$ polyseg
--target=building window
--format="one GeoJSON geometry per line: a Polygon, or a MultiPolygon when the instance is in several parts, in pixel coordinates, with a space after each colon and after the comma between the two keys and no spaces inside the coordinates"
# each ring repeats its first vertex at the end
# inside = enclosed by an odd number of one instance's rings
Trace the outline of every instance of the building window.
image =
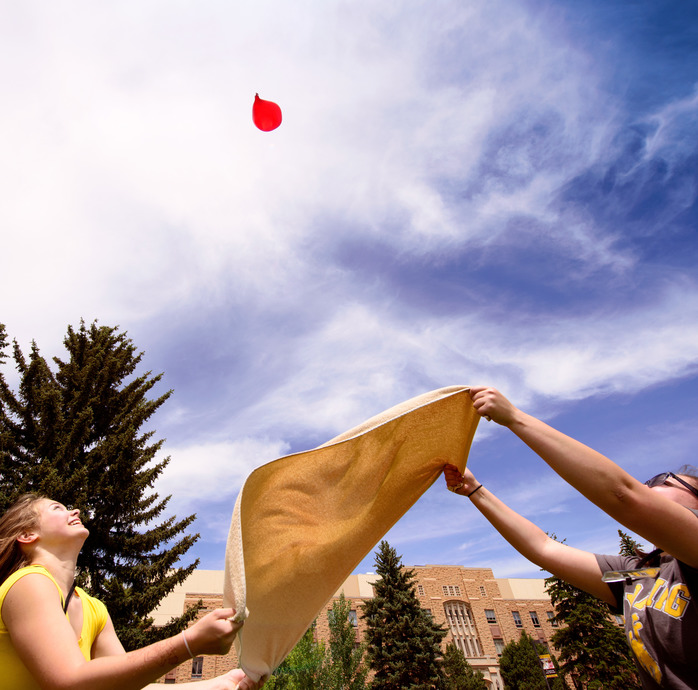
{"type": "Polygon", "coordinates": [[[357,628],[358,626],[358,622],[357,611],[355,610],[350,610],[348,617],[349,622],[351,623],[353,627],[357,628]]]}
{"type": "Polygon", "coordinates": [[[518,611],[512,611],[513,618],[516,626],[517,628],[521,628],[522,626],[522,621],[520,615],[518,611]]]}
{"type": "Polygon", "coordinates": [[[452,634],[455,645],[464,653],[466,657],[480,657],[484,656],[479,638],[477,632],[471,610],[466,604],[460,601],[449,601],[444,604],[444,609],[451,634],[452,634]]]}
{"type": "Polygon", "coordinates": [[[175,684],[176,682],[176,670],[173,669],[166,674],[164,678],[164,684],[175,684]]]}
{"type": "Polygon", "coordinates": [[[461,594],[460,587],[452,585],[443,585],[442,589],[444,596],[460,596],[461,594]]]}
{"type": "Polygon", "coordinates": [[[497,638],[498,639],[494,639],[495,648],[496,650],[497,656],[501,656],[503,652],[505,645],[505,643],[503,639],[497,638]]]}
{"type": "Polygon", "coordinates": [[[496,624],[497,620],[496,619],[495,611],[490,609],[485,609],[485,613],[486,617],[488,623],[492,624],[496,624]]]}
{"type": "Polygon", "coordinates": [[[537,613],[534,611],[530,611],[529,613],[534,627],[540,627],[540,622],[538,618],[537,613]]]}
{"type": "Polygon", "coordinates": [[[622,615],[614,614],[614,616],[613,617],[617,625],[623,627],[625,623],[624,616],[622,615]]]}
{"type": "Polygon", "coordinates": [[[432,616],[432,610],[430,609],[423,609],[426,614],[431,618],[432,616]]]}
{"type": "Polygon", "coordinates": [[[555,616],[554,612],[550,611],[546,612],[548,620],[552,627],[558,627],[558,624],[556,620],[555,621],[555,616]]]}
{"type": "Polygon", "coordinates": [[[417,585],[417,589],[419,597],[420,596],[424,596],[425,594],[424,587],[420,584],[421,585],[417,585]]]}
{"type": "Polygon", "coordinates": [[[481,596],[485,597],[488,595],[484,586],[480,586],[479,588],[481,596]]]}
{"type": "Polygon", "coordinates": [[[198,656],[192,659],[191,679],[201,679],[203,675],[203,656],[198,656]]]}

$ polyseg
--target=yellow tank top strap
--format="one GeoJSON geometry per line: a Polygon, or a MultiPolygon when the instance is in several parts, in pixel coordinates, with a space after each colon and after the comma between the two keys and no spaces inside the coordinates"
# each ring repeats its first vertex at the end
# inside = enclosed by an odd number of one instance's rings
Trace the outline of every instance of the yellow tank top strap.
{"type": "Polygon", "coordinates": [[[64,601],[64,596],[62,591],[56,580],[44,566],[38,565],[30,565],[19,569],[10,575],[0,586],[0,609],[7,594],[12,586],[20,579],[26,575],[36,573],[45,575],[53,582],[57,589],[63,606],[64,601]]]}

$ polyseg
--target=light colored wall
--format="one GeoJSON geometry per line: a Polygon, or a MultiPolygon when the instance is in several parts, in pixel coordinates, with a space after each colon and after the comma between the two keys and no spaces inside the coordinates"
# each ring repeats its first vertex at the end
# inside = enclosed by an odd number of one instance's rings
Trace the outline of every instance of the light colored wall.
{"type": "Polygon", "coordinates": [[[176,586],[174,590],[164,598],[152,613],[154,620],[154,625],[159,626],[167,624],[172,618],[182,615],[184,608],[184,602],[187,595],[191,597],[213,595],[223,595],[224,570],[196,570],[181,584],[176,586]]]}
{"type": "Polygon", "coordinates": [[[333,596],[338,598],[343,591],[346,598],[372,598],[374,595],[372,584],[378,577],[373,574],[354,574],[349,576],[333,596]]]}
{"type": "Polygon", "coordinates": [[[510,578],[506,579],[497,579],[503,598],[520,600],[529,599],[548,599],[549,597],[545,590],[545,580],[541,578],[510,578]]]}
{"type": "MultiPolygon", "coordinates": [[[[224,570],[195,570],[186,580],[165,597],[152,614],[156,625],[164,625],[172,618],[182,614],[185,596],[195,597],[198,593],[202,596],[222,594],[224,570]]],[[[534,578],[495,578],[503,599],[521,600],[532,599],[548,599],[545,589],[544,579],[534,578]]],[[[333,596],[338,597],[342,590],[347,598],[359,598],[364,599],[373,597],[373,588],[371,584],[378,577],[373,574],[354,574],[349,576],[333,596]]],[[[426,566],[430,569],[439,566],[426,566]]]]}

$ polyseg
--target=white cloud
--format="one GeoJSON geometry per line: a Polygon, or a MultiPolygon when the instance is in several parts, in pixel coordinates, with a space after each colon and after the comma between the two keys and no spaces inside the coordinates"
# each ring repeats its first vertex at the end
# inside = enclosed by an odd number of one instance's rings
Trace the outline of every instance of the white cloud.
{"type": "Polygon", "coordinates": [[[207,504],[228,501],[229,507],[228,522],[236,496],[248,475],[257,467],[281,456],[288,450],[285,442],[269,440],[245,438],[229,442],[205,443],[181,447],[168,447],[167,452],[172,458],[157,482],[157,491],[160,496],[172,495],[169,511],[176,514],[189,512],[199,505],[204,510],[207,504]]]}
{"type": "MultiPolygon", "coordinates": [[[[206,504],[236,492],[249,469],[311,436],[318,443],[413,395],[444,385],[490,383],[515,394],[517,404],[576,399],[607,392],[632,392],[695,373],[698,338],[696,282],[680,272],[662,277],[653,298],[619,306],[611,289],[593,305],[560,318],[502,304],[476,284],[408,285],[414,270],[456,255],[466,276],[478,250],[497,255],[544,242],[555,273],[555,258],[575,259],[574,279],[643,283],[642,259],[617,244],[623,228],[604,227],[584,205],[561,205],[559,191],[583,172],[610,164],[613,140],[626,116],[620,103],[602,90],[604,62],[574,47],[559,8],[536,14],[512,0],[383,3],[314,0],[187,4],[155,0],[99,4],[77,1],[52,4],[28,1],[0,8],[0,77],[4,106],[0,111],[0,205],[2,321],[25,349],[34,337],[45,355],[57,354],[66,324],[96,318],[105,324],[120,324],[148,354],[146,367],[165,372],[177,393],[155,425],[176,439],[158,493],[173,493],[177,512],[201,507],[212,532],[222,532],[206,504]],[[280,104],[285,118],[281,129],[266,135],[253,128],[250,111],[255,92],[280,104]],[[373,271],[354,271],[343,263],[350,246],[367,256],[377,247],[405,270],[391,281],[377,262],[373,271]],[[462,290],[463,302],[455,306],[451,290],[462,290]]],[[[677,167],[695,124],[695,95],[657,110],[656,127],[640,162],[659,154],[677,167]]],[[[681,212],[696,196],[688,176],[677,189],[672,213],[681,212]]],[[[538,494],[511,497],[533,510],[538,494]]],[[[483,424],[478,439],[494,433],[483,424]]]]}
{"type": "Polygon", "coordinates": [[[145,319],[189,300],[216,301],[230,291],[258,301],[275,298],[303,279],[298,272],[313,267],[299,257],[313,241],[314,219],[333,215],[353,224],[352,232],[383,234],[385,226],[398,219],[399,229],[384,238],[404,251],[420,250],[488,233],[511,213],[544,213],[545,200],[563,177],[583,164],[592,125],[582,114],[590,86],[587,61],[508,3],[484,3],[466,8],[448,2],[440,15],[412,3],[408,8],[309,2],[297,4],[257,3],[253,6],[176,6],[159,2],[98,7],[79,2],[52,9],[31,6],[12,18],[24,27],[23,41],[12,41],[14,57],[0,122],[5,164],[0,166],[0,183],[8,200],[2,223],[6,233],[3,281],[28,286],[9,307],[5,320],[24,338],[27,319],[49,310],[47,321],[75,321],[76,315],[128,322],[145,319]],[[550,160],[562,155],[566,163],[553,175],[537,168],[528,145],[510,141],[507,168],[517,167],[522,186],[507,193],[494,186],[465,207],[469,222],[440,188],[443,179],[454,176],[466,187],[482,175],[478,169],[489,138],[526,110],[535,125],[536,107],[562,118],[550,160]],[[283,128],[266,136],[250,126],[252,95],[259,90],[280,102],[286,115],[283,128]],[[436,64],[432,53],[457,30],[461,34],[447,64],[436,64]],[[507,20],[494,35],[484,29],[506,13],[507,20]],[[464,83],[455,84],[453,71],[469,74],[464,83]]]}

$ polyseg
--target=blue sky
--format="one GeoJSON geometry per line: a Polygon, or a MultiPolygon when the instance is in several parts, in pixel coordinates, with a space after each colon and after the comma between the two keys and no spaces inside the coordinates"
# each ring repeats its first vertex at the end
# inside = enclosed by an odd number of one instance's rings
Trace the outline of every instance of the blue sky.
{"type": "MultiPolygon", "coordinates": [[[[145,368],[164,373],[163,388],[176,391],[153,422],[172,462],[156,487],[177,514],[196,512],[202,538],[193,551],[205,568],[221,568],[232,505],[245,476],[260,463],[317,445],[406,398],[450,384],[495,384],[518,405],[607,454],[640,479],[695,459],[698,376],[698,6],[690,0],[529,1],[497,0],[235,2],[142,0],[109,3],[4,1],[0,1],[0,143],[1,321],[25,349],[33,337],[45,355],[60,354],[65,327],[82,319],[120,326],[145,353],[145,368]],[[250,122],[256,93],[281,105],[285,121],[277,131],[262,134],[250,122]]],[[[519,511],[572,545],[604,553],[617,551],[616,525],[567,486],[505,429],[482,422],[469,461],[478,478],[519,511]]],[[[497,577],[538,576],[539,571],[508,547],[466,502],[446,492],[439,482],[387,536],[407,564],[446,563],[492,567],[497,577]]],[[[356,570],[371,570],[371,555],[356,570]]]]}

